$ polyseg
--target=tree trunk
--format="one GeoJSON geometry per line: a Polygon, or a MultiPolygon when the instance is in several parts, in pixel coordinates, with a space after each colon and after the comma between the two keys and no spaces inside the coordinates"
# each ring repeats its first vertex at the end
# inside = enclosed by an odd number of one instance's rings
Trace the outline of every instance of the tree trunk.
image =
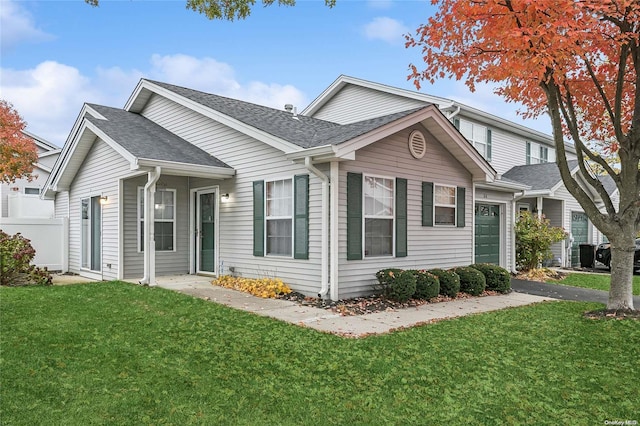
{"type": "Polygon", "coordinates": [[[611,310],[626,309],[634,309],[633,302],[632,284],[633,278],[633,267],[635,247],[635,237],[632,235],[619,238],[611,239],[611,284],[607,308],[611,310]]]}

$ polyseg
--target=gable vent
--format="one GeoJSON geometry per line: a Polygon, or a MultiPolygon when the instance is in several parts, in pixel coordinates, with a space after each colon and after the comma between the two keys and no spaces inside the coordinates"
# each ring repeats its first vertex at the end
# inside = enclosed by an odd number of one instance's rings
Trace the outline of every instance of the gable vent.
{"type": "Polygon", "coordinates": [[[410,135],[408,141],[409,149],[411,153],[414,158],[419,159],[423,158],[426,152],[426,140],[422,132],[418,130],[414,130],[410,135]]]}

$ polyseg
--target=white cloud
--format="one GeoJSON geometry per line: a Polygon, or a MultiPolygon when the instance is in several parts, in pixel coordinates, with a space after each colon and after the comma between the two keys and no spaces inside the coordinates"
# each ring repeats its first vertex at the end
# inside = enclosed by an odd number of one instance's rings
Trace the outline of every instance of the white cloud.
{"type": "Polygon", "coordinates": [[[363,27],[364,34],[368,39],[384,41],[388,43],[395,44],[403,40],[403,35],[411,31],[401,22],[391,18],[385,17],[377,17],[363,27]]]}
{"type": "Polygon", "coordinates": [[[37,28],[32,17],[29,12],[13,1],[9,0],[1,0],[2,6],[0,9],[0,46],[3,51],[10,49],[22,42],[37,42],[49,40],[54,37],[37,28]]]}
{"type": "Polygon", "coordinates": [[[197,58],[185,55],[171,55],[165,56],[153,55],[150,59],[150,68],[145,71],[134,69],[128,70],[117,67],[96,69],[95,76],[83,75],[77,68],[51,61],[43,62],[32,69],[24,70],[1,69],[0,96],[12,103],[28,124],[28,130],[62,147],[84,102],[123,107],[140,78],[144,77],[211,93],[243,100],[280,109],[287,103],[292,103],[300,108],[308,102],[307,97],[295,86],[253,81],[244,83],[237,80],[231,65],[208,58],[197,58]]]}

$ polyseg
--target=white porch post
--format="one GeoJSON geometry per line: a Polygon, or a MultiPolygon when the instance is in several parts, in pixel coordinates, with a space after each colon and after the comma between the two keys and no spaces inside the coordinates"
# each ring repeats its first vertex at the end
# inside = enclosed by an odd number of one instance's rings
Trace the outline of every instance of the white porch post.
{"type": "Polygon", "coordinates": [[[537,198],[537,216],[540,221],[542,219],[543,205],[543,198],[544,197],[540,196],[538,197],[537,198]]]}

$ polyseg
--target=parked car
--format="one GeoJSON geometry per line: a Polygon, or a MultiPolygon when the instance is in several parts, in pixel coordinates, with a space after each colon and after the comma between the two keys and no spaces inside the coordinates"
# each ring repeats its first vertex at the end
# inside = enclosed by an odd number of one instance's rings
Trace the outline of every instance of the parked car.
{"type": "MultiPolygon", "coordinates": [[[[608,268],[610,268],[611,256],[610,243],[602,243],[597,246],[596,253],[596,260],[604,265],[608,268]]],[[[640,270],[640,238],[635,239],[635,249],[633,269],[636,270],[640,270]]]]}

